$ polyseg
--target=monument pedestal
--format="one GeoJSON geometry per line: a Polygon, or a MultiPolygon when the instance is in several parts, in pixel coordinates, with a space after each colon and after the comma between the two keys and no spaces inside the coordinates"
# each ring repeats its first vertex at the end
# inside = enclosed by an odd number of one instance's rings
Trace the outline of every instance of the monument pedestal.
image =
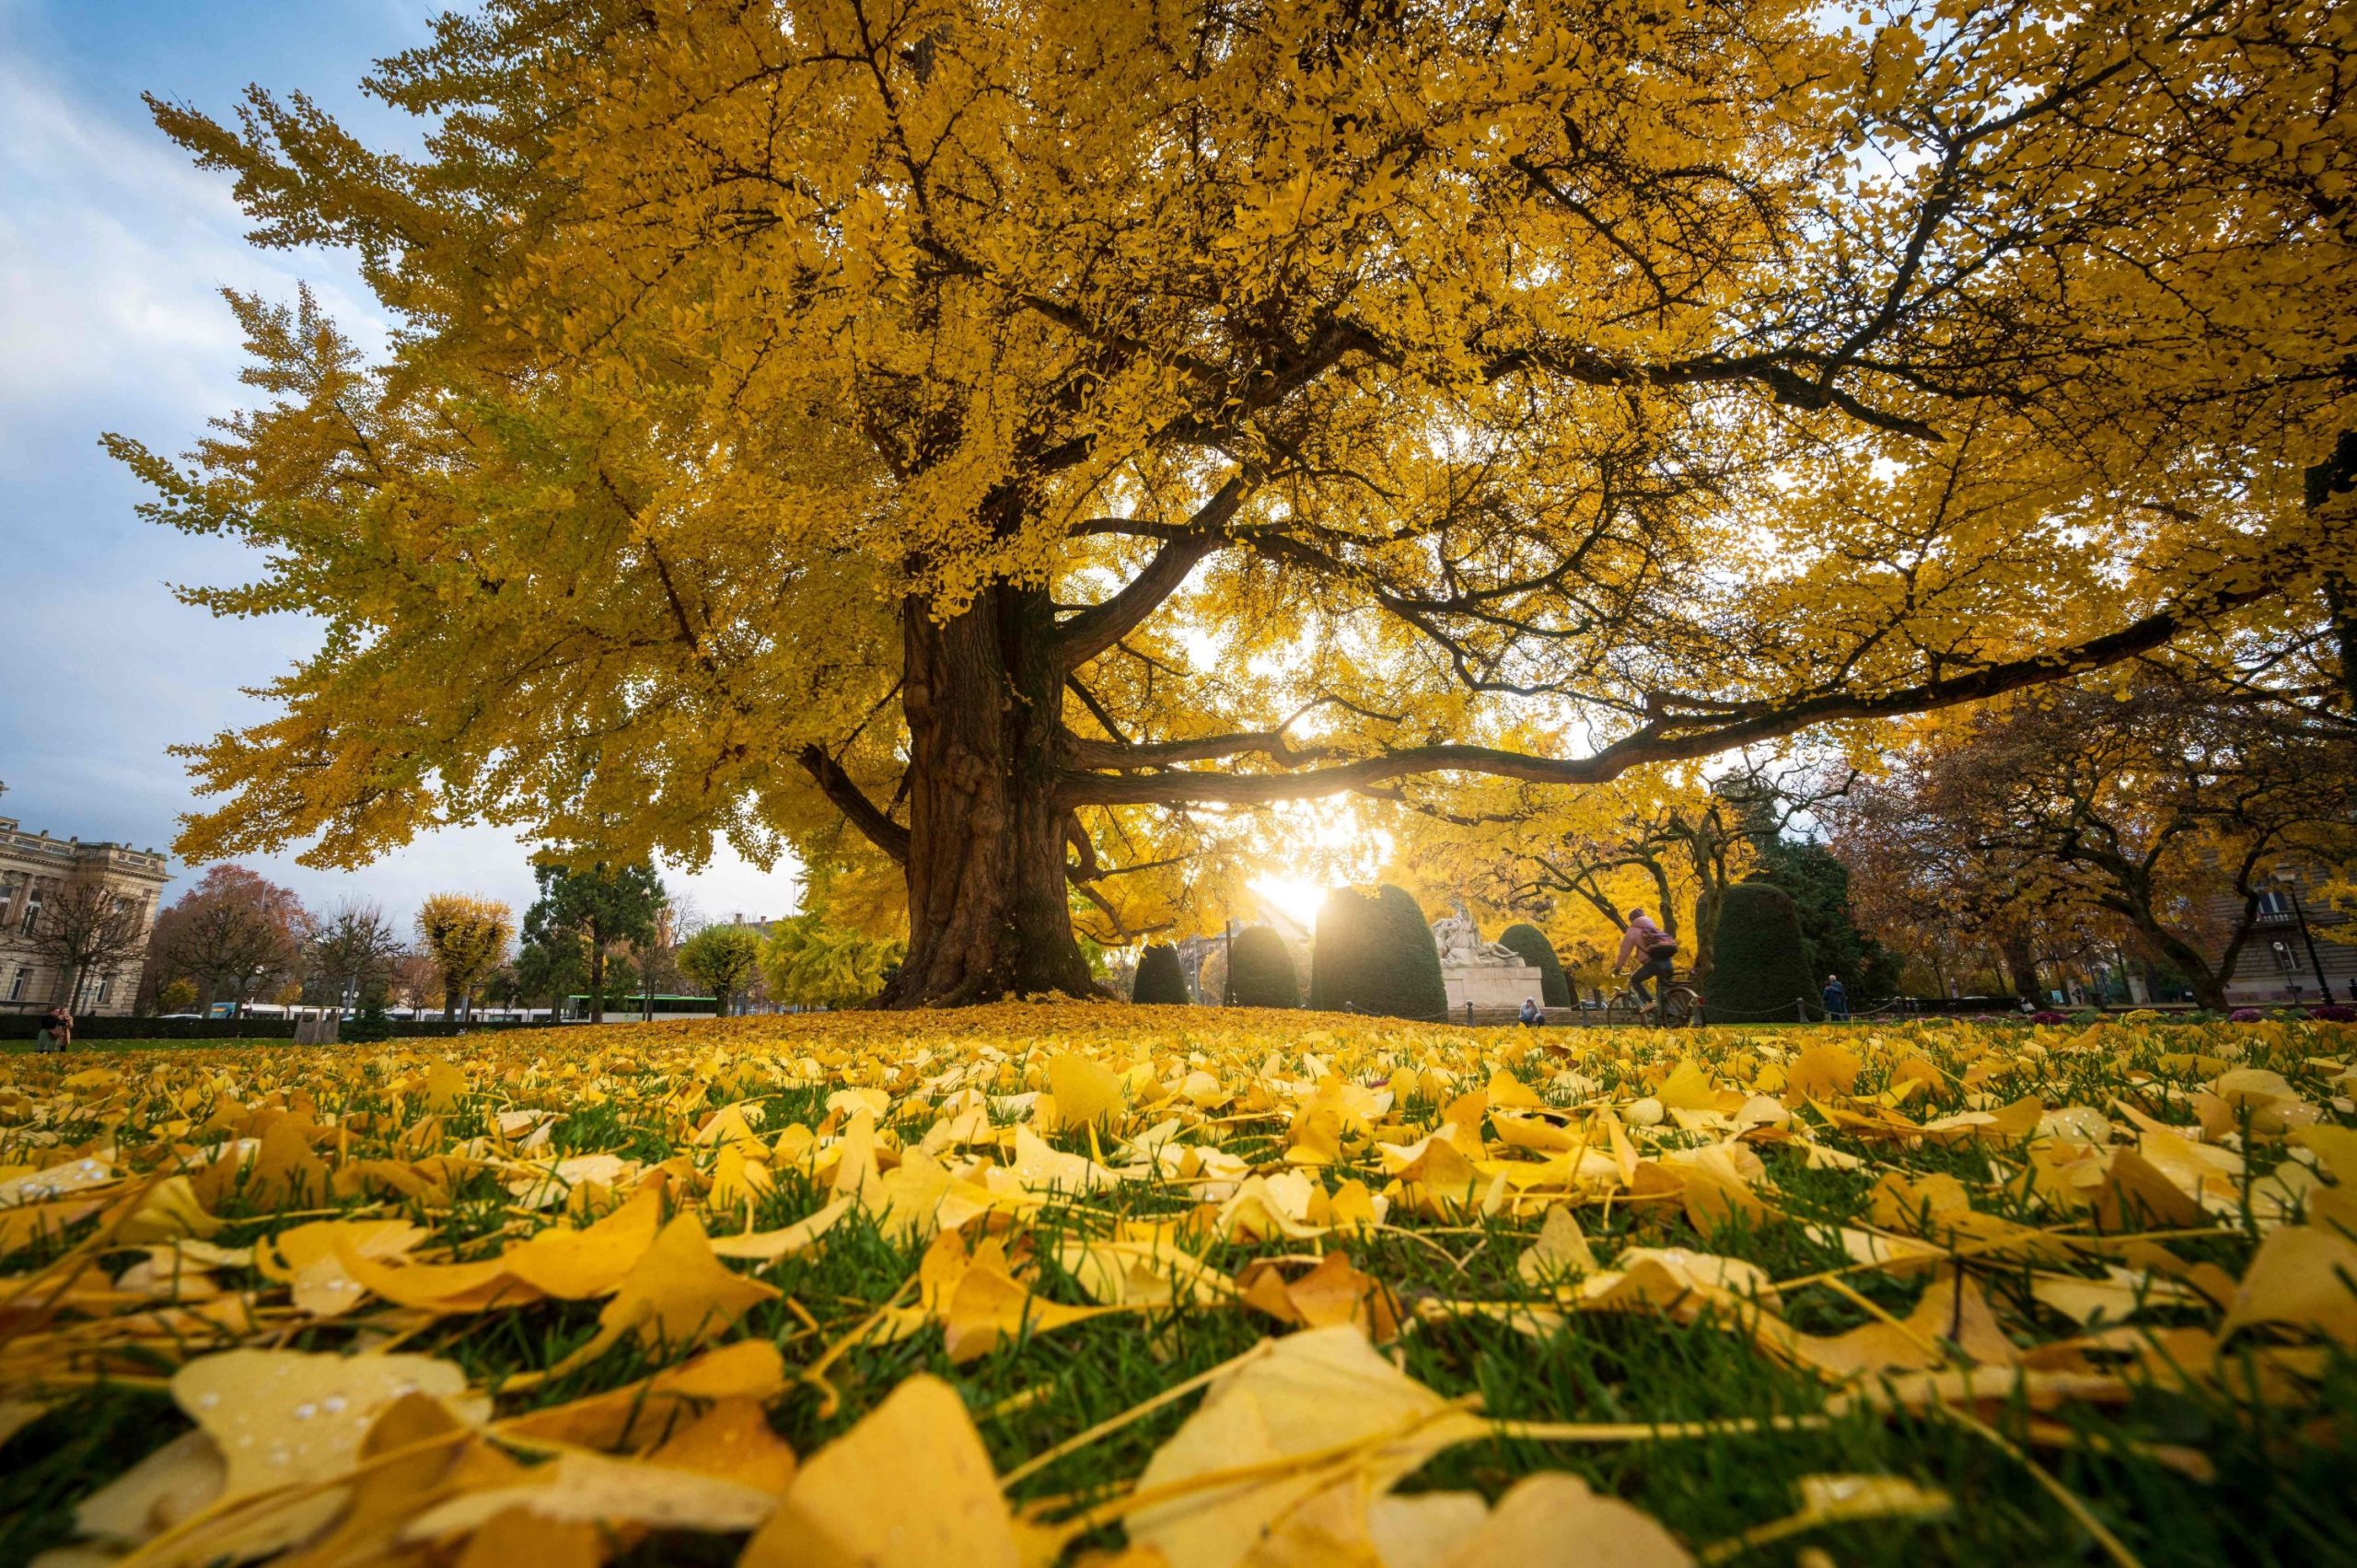
{"type": "Polygon", "coordinates": [[[1443,964],[1443,975],[1451,1011],[1460,1013],[1469,1005],[1478,1009],[1518,1009],[1525,999],[1541,996],[1540,972],[1528,963],[1483,963],[1480,964],[1443,964]]]}

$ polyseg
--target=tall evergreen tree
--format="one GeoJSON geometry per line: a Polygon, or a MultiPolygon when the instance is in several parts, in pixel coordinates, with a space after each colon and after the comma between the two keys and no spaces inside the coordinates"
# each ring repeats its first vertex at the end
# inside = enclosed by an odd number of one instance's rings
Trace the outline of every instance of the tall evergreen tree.
{"type": "Polygon", "coordinates": [[[1784,890],[1755,878],[1728,888],[1719,921],[1717,958],[1706,1002],[1710,1021],[1739,1024],[1822,1017],[1819,979],[1813,974],[1794,900],[1784,890]]]}
{"type": "Polygon", "coordinates": [[[1822,843],[1778,837],[1756,842],[1759,865],[1749,880],[1766,883],[1785,891],[1794,902],[1809,970],[1820,986],[1827,974],[1838,975],[1851,997],[1861,1001],[1890,996],[1898,990],[1901,957],[1857,927],[1851,901],[1849,870],[1822,843]]]}
{"type": "Polygon", "coordinates": [[[610,945],[621,941],[643,945],[655,940],[658,915],[669,901],[653,865],[644,861],[618,865],[600,861],[578,869],[559,863],[540,862],[534,868],[540,896],[527,912],[522,932],[527,942],[540,942],[568,932],[584,942],[591,1022],[604,1021],[610,945]]]}

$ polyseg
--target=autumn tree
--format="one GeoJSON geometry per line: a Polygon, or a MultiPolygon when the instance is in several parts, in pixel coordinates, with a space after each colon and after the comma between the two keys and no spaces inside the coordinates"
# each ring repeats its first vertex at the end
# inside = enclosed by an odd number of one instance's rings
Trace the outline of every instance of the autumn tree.
{"type": "Polygon", "coordinates": [[[668,897],[655,867],[643,862],[619,864],[598,862],[577,868],[555,861],[540,861],[533,867],[540,896],[526,913],[522,933],[527,942],[545,946],[570,938],[579,944],[592,1023],[603,1021],[608,989],[608,970],[614,947],[624,943],[644,949],[656,942],[668,897]]]}
{"type": "Polygon", "coordinates": [[[722,5],[497,0],[377,69],[369,89],[423,123],[418,153],[367,148],[306,99],[252,92],[231,123],[156,99],[162,130],[234,182],[264,245],[348,247],[396,330],[376,363],[317,308],[235,296],[258,399],[178,465],[116,436],[166,523],[250,541],[269,562],[252,585],[188,591],[219,612],[316,615],[328,637],[273,687],[275,714],[190,749],[201,786],[228,798],[184,831],[182,853],[208,856],[308,839],[313,862],[357,864],[434,822],[489,817],[620,860],[657,850],[697,865],[720,831],[758,854],[849,824],[904,881],[910,946],[890,998],[910,1005],[1090,988],[1068,889],[1113,920],[1202,898],[1198,856],[1243,810],[1358,790],[1429,799],[1481,774],[1569,790],[1807,729],[1980,701],[2258,620],[2325,623],[2351,569],[2351,497],[2303,481],[2357,422],[2349,364],[2357,102],[2345,88],[2349,13],[2316,0],[2043,0],[1976,7],[1903,0],[1858,15],[1783,0],[1637,9],[1599,0],[1310,6],[1282,0],[722,5]]]}
{"type": "Polygon", "coordinates": [[[436,893],[422,901],[415,923],[420,943],[439,974],[446,1018],[463,1018],[478,981],[504,959],[515,929],[510,905],[494,900],[460,893],[436,893]]]}
{"type": "Polygon", "coordinates": [[[392,922],[373,903],[345,901],[331,914],[316,921],[308,934],[304,953],[310,972],[319,982],[327,999],[345,1005],[383,988],[403,947],[392,922]]]}
{"type": "Polygon", "coordinates": [[[2052,687],[1961,720],[1922,726],[1887,777],[1861,788],[1855,802],[1834,813],[1838,847],[1868,877],[1898,882],[1929,918],[1994,931],[2024,991],[2033,988],[2033,935],[2100,919],[2121,923],[2150,954],[2184,976],[2204,1005],[2218,1007],[2261,914],[2261,899],[2278,867],[2336,869],[2357,859],[2357,734],[2336,714],[2307,717],[2243,691],[2190,683],[2168,669],[2142,668],[2116,685],[2052,687]]]}
{"type": "Polygon", "coordinates": [[[225,993],[240,1007],[270,980],[291,971],[299,962],[309,917],[294,893],[238,865],[215,865],[157,918],[152,947],[156,961],[167,976],[188,976],[200,986],[202,1010],[207,1013],[225,993]]]}
{"type": "Polygon", "coordinates": [[[50,889],[23,940],[29,951],[59,971],[57,1000],[78,1011],[94,981],[103,983],[116,970],[141,957],[148,936],[144,905],[97,881],[73,880],[50,889]]]}
{"type": "Polygon", "coordinates": [[[716,1000],[718,1015],[727,1016],[732,1001],[759,972],[761,947],[760,933],[739,924],[707,925],[680,943],[677,950],[677,965],[688,979],[710,991],[716,1000]]]}

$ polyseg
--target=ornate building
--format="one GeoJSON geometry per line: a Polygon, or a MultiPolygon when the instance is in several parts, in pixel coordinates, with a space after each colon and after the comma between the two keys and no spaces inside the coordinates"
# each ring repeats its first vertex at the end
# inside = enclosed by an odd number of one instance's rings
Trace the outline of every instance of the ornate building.
{"type": "Polygon", "coordinates": [[[64,996],[65,977],[54,961],[38,952],[32,940],[44,905],[71,888],[94,884],[110,889],[136,911],[142,952],[169,873],[163,854],[109,842],[88,843],[23,831],[15,819],[0,816],[0,1011],[32,1013],[64,1000],[82,1016],[128,1015],[137,992],[145,959],[136,957],[103,973],[82,977],[78,999],[64,996]]]}

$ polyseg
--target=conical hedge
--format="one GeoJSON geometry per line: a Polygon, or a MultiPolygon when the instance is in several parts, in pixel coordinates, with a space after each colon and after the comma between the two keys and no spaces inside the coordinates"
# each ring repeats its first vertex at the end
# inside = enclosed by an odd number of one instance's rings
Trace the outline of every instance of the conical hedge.
{"type": "Polygon", "coordinates": [[[1310,1006],[1322,1010],[1342,1010],[1351,1004],[1360,988],[1366,965],[1365,953],[1376,901],[1345,888],[1329,891],[1320,907],[1313,940],[1310,1006]]]}
{"type": "Polygon", "coordinates": [[[1156,945],[1146,947],[1141,957],[1133,981],[1132,1001],[1137,1004],[1188,1005],[1191,1000],[1177,953],[1171,947],[1156,945]]]}
{"type": "Polygon", "coordinates": [[[1293,957],[1280,935],[1267,926],[1251,926],[1234,936],[1229,958],[1229,976],[1235,1005],[1294,1008],[1301,1006],[1301,996],[1293,957]]]}
{"type": "Polygon", "coordinates": [[[1329,894],[1321,911],[1313,952],[1312,1006],[1436,1021],[1447,1013],[1447,1001],[1438,954],[1426,921],[1414,898],[1404,889],[1387,883],[1371,899],[1342,889],[1329,894]]]}
{"type": "Polygon", "coordinates": [[[1719,917],[1706,1004],[1708,1022],[1733,1024],[1791,1020],[1823,1016],[1819,988],[1809,968],[1795,904],[1787,893],[1763,882],[1748,881],[1727,888],[1719,917]]]}
{"type": "Polygon", "coordinates": [[[1525,923],[1508,926],[1498,939],[1540,972],[1541,1001],[1547,1007],[1568,1007],[1573,1004],[1569,983],[1556,950],[1544,934],[1534,925],[1525,923]]]}

